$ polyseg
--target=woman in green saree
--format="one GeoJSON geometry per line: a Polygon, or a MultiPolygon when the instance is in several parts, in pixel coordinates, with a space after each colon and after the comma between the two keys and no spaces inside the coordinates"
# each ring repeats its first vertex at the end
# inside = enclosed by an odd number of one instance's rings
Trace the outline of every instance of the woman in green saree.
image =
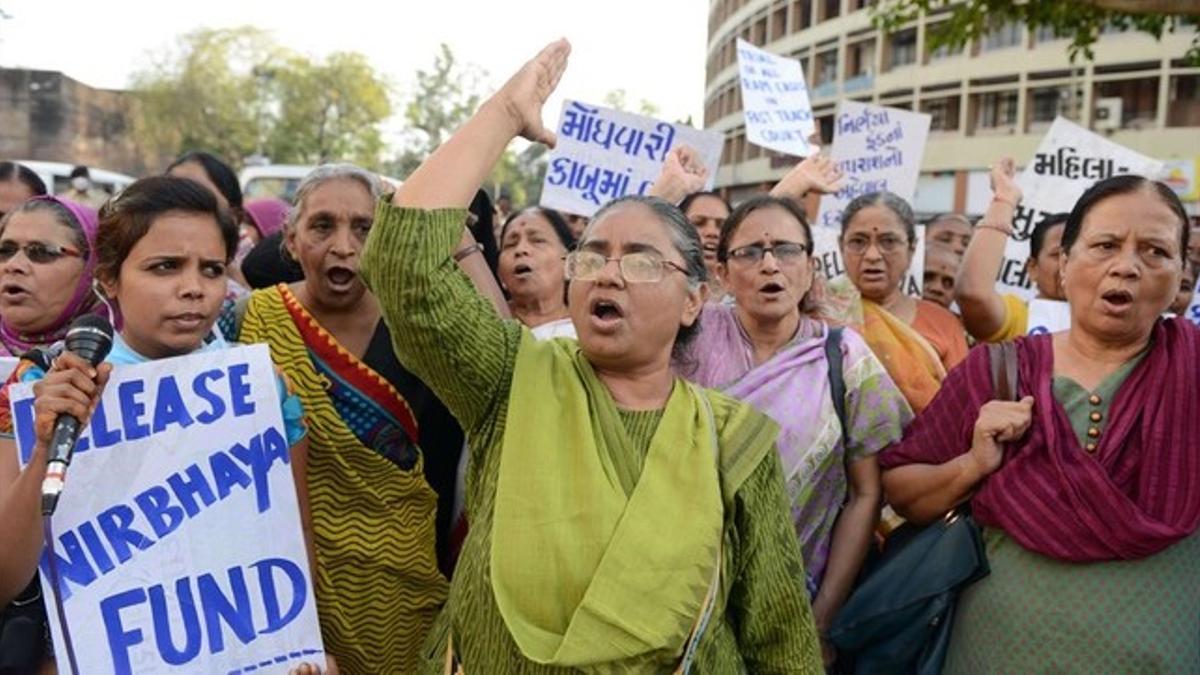
{"type": "Polygon", "coordinates": [[[799,553],[789,519],[772,421],[744,404],[673,377],[671,351],[693,333],[705,296],[703,254],[694,228],[666,201],[647,198],[620,199],[596,214],[568,263],[570,313],[580,339],[538,342],[517,322],[502,320],[456,266],[479,252],[463,231],[465,207],[509,142],[517,135],[552,144],[555,136],[541,125],[541,109],[565,69],[569,46],[564,40],[550,45],[524,67],[404,183],[390,204],[381,201],[364,253],[362,273],[379,300],[401,362],[436,391],[466,430],[473,458],[466,482],[467,515],[472,525],[443,611],[425,644],[425,672],[508,673],[590,672],[805,673],[822,669],[799,553]]]}

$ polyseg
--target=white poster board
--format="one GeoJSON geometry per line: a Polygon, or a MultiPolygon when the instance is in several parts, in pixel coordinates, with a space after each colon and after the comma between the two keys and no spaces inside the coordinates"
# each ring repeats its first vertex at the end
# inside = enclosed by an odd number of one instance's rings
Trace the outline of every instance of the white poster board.
{"type": "Polygon", "coordinates": [[[816,131],[812,109],[800,62],[796,59],[783,57],[761,49],[739,38],[737,44],[739,75],[744,112],[746,140],[756,145],[783,153],[802,157],[811,154],[812,148],[808,140],[816,131]]]}
{"type": "MultiPolygon", "coordinates": [[[[76,449],[65,488],[52,521],[64,611],[79,665],[88,673],[283,673],[302,662],[325,662],[275,373],[265,344],[117,367],[76,449]]],[[[14,427],[21,462],[29,460],[34,438],[32,384],[18,384],[11,389],[14,427]]],[[[40,573],[59,669],[66,673],[68,660],[53,599],[48,551],[43,552],[40,573]]]]}
{"type": "Polygon", "coordinates": [[[1036,224],[1050,215],[1071,211],[1079,197],[1095,182],[1114,175],[1130,173],[1153,178],[1158,176],[1164,168],[1162,162],[1138,153],[1094,133],[1062,117],[1057,117],[1040,144],[1035,155],[1016,180],[1024,193],[1013,220],[1014,234],[1007,243],[997,285],[999,292],[1013,294],[1028,300],[1037,294],[1025,270],[1025,265],[1030,253],[1029,239],[1036,224]]]}
{"type": "Polygon", "coordinates": [[[1041,299],[1034,299],[1029,302],[1029,318],[1027,328],[1027,335],[1038,335],[1065,331],[1070,328],[1071,321],[1070,314],[1070,307],[1067,302],[1041,299]]]}
{"type": "Polygon", "coordinates": [[[849,101],[841,101],[835,121],[831,157],[843,171],[845,178],[844,187],[835,193],[822,196],[816,224],[820,227],[840,228],[842,211],[855,198],[871,192],[890,191],[911,203],[915,193],[924,149],[930,126],[931,115],[849,101]]]}
{"type": "Polygon", "coordinates": [[[696,150],[708,172],[706,190],[712,189],[723,148],[723,137],[719,132],[702,131],[686,125],[673,124],[652,118],[566,99],[557,131],[557,143],[550,155],[540,202],[542,206],[589,217],[610,201],[631,194],[645,194],[653,184],[669,151],[678,144],[685,144],[696,150]]]}

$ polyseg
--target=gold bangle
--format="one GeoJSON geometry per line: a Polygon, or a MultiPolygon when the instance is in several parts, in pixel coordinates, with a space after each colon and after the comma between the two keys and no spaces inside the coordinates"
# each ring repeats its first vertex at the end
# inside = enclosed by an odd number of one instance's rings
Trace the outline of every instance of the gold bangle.
{"type": "Polygon", "coordinates": [[[477,252],[483,252],[483,246],[478,243],[474,243],[463,248],[457,251],[453,254],[453,259],[456,263],[461,261],[477,252]]]}

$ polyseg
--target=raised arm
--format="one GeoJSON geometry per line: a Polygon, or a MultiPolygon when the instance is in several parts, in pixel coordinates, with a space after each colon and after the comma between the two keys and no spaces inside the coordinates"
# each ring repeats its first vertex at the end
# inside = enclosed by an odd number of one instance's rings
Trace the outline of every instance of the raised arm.
{"type": "Polygon", "coordinates": [[[556,87],[566,67],[570,49],[569,43],[563,39],[550,44],[516,73],[471,119],[414,171],[395,193],[393,199],[396,206],[423,209],[452,208],[467,208],[479,187],[484,181],[511,141],[518,136],[553,147],[556,136],[542,125],[542,109],[547,99],[556,87]]]}
{"type": "Polygon", "coordinates": [[[709,173],[694,149],[686,145],[680,145],[672,149],[666,158],[658,176],[648,192],[648,196],[659,197],[677,206],[689,195],[703,190],[709,173]]]}
{"type": "Polygon", "coordinates": [[[956,296],[965,328],[978,340],[987,340],[996,334],[1004,324],[1006,308],[1003,298],[995,288],[1007,242],[1013,231],[1012,222],[1016,207],[1022,196],[1020,188],[1016,185],[1013,159],[1005,158],[991,168],[993,198],[982,220],[976,225],[974,234],[964,256],[956,286],[956,296]]]}
{"type": "Polygon", "coordinates": [[[796,165],[771,189],[770,196],[791,199],[799,204],[809,192],[832,193],[841,188],[843,181],[843,174],[831,158],[818,152],[814,152],[796,165]]]}
{"type": "Polygon", "coordinates": [[[521,333],[519,324],[503,320],[456,263],[456,257],[469,268],[477,254],[462,245],[472,241],[464,237],[467,204],[511,140],[517,135],[552,144],[554,136],[541,125],[541,109],[564,71],[570,46],[563,40],[549,45],[507,82],[470,120],[419,167],[394,195],[392,204],[381,202],[363,254],[362,276],[378,298],[393,339],[393,346],[400,361],[434,390],[468,432],[475,432],[491,411],[505,402],[521,333]]]}

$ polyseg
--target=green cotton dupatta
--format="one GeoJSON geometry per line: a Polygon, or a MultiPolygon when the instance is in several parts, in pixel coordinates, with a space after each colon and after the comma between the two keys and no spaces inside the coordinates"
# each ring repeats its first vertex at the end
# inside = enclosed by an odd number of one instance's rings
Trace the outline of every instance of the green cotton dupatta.
{"type": "MultiPolygon", "coordinates": [[[[677,379],[647,452],[640,475],[612,449],[632,444],[612,398],[573,340],[535,341],[524,331],[515,369],[500,461],[491,546],[491,578],[497,605],[516,644],[528,659],[545,665],[609,669],[621,661],[678,658],[702,613],[719,564],[725,508],[717,435],[706,393],[677,379]]],[[[742,481],[757,464],[747,457],[738,472],[742,481]]],[[[762,442],[741,445],[771,447],[762,442]]]]}

